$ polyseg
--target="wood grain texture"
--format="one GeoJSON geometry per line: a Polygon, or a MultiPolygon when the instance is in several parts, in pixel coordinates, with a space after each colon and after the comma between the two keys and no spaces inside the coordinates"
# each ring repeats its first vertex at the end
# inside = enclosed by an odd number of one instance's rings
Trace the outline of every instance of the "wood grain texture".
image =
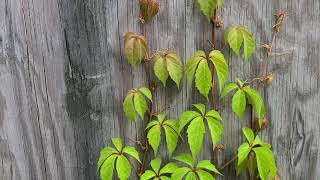
{"type": "MultiPolygon", "coordinates": [[[[0,0],[0,179],[27,180],[85,180],[98,179],[96,164],[100,149],[106,145],[110,145],[110,138],[121,136],[127,145],[134,145],[133,140],[140,140],[144,133],[143,123],[133,124],[125,118],[122,109],[122,100],[130,88],[146,85],[145,74],[141,66],[133,72],[123,56],[123,36],[126,31],[140,32],[138,17],[139,10],[136,0],[0,0]]],[[[224,27],[235,24],[246,25],[256,38],[257,45],[270,41],[274,13],[280,8],[286,10],[289,14],[276,42],[276,50],[289,52],[271,59],[271,70],[275,76],[275,82],[263,92],[271,127],[263,135],[263,139],[271,143],[275,152],[280,176],[285,180],[316,179],[320,176],[319,141],[320,115],[319,111],[320,99],[319,86],[320,74],[319,67],[320,37],[319,32],[320,4],[319,0],[294,0],[288,1],[268,0],[247,0],[227,1],[220,11],[220,15],[224,22],[224,27]]],[[[191,0],[160,0],[160,12],[151,22],[146,23],[146,33],[151,53],[158,50],[171,49],[177,51],[184,63],[197,50],[209,51],[211,45],[206,41],[211,39],[211,26],[207,21],[194,7],[191,0]]],[[[157,112],[163,111],[171,118],[178,119],[182,111],[190,109],[192,103],[205,103],[194,87],[188,86],[184,78],[181,89],[177,89],[171,81],[166,89],[160,85],[155,94],[157,112]]],[[[221,143],[226,144],[227,149],[218,153],[214,159],[217,165],[231,158],[238,146],[244,139],[241,134],[241,128],[249,123],[248,111],[241,124],[230,110],[230,98],[226,98],[219,103],[224,105],[221,110],[221,115],[225,120],[223,124],[225,130],[221,143]]],[[[245,79],[255,77],[259,74],[262,64],[263,52],[258,49],[248,63],[244,65],[241,58],[237,58],[223,42],[223,28],[218,33],[218,49],[222,49],[230,66],[230,81],[240,78],[245,79]]],[[[208,159],[213,152],[207,135],[199,159],[208,159]]],[[[224,177],[218,179],[246,179],[245,175],[239,177],[235,176],[234,164],[223,170],[224,177]]],[[[188,151],[187,146],[182,146],[181,141],[177,152],[188,151]]],[[[165,145],[161,146],[160,153],[165,158],[165,145]]],[[[133,172],[130,179],[136,179],[133,172]]]]}

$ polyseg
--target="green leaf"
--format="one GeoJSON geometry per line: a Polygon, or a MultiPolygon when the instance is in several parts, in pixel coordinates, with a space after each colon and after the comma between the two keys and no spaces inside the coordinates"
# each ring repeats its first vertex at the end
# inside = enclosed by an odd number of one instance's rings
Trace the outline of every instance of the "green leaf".
{"type": "Polygon", "coordinates": [[[252,144],[254,140],[254,134],[252,130],[249,128],[245,127],[243,128],[242,129],[243,133],[245,136],[250,145],[252,145],[252,144]]]}
{"type": "Polygon", "coordinates": [[[123,109],[127,118],[134,122],[136,122],[137,117],[136,114],[134,106],[133,99],[134,94],[132,93],[130,93],[125,99],[123,103],[123,109]]]}
{"type": "Polygon", "coordinates": [[[243,112],[245,111],[246,105],[246,97],[244,92],[241,89],[237,91],[234,95],[232,99],[232,108],[233,112],[235,112],[239,119],[242,119],[243,112]]]}
{"type": "Polygon", "coordinates": [[[157,152],[161,139],[161,132],[160,125],[156,125],[152,127],[149,131],[147,135],[148,141],[154,151],[154,153],[156,156],[157,152]]]}
{"type": "Polygon", "coordinates": [[[195,159],[201,148],[205,131],[205,128],[202,117],[197,117],[192,121],[188,127],[187,132],[188,142],[190,149],[192,153],[193,158],[195,159]]]}
{"type": "Polygon", "coordinates": [[[219,81],[219,89],[221,93],[221,91],[223,86],[227,80],[228,78],[229,69],[223,54],[219,51],[218,50],[212,50],[209,56],[210,61],[211,60],[214,65],[215,69],[216,70],[219,81]]]}
{"type": "Polygon", "coordinates": [[[199,92],[208,100],[208,95],[212,85],[212,77],[211,72],[208,65],[207,60],[201,60],[196,71],[195,78],[195,85],[199,92]]]}
{"type": "Polygon", "coordinates": [[[209,131],[210,129],[211,138],[213,145],[216,145],[219,141],[221,137],[223,130],[223,128],[219,121],[218,121],[215,119],[211,117],[206,117],[208,125],[209,131]]]}
{"type": "Polygon", "coordinates": [[[187,173],[191,171],[189,168],[185,167],[181,167],[181,168],[176,169],[176,171],[172,174],[171,179],[174,180],[181,180],[187,173]]]}
{"type": "Polygon", "coordinates": [[[206,56],[205,52],[201,51],[197,51],[190,59],[188,59],[186,67],[186,75],[188,83],[190,86],[192,83],[193,77],[197,68],[197,67],[199,63],[203,58],[204,60],[206,56]]]}
{"type": "Polygon", "coordinates": [[[248,143],[244,143],[240,145],[238,149],[237,158],[238,156],[238,162],[237,164],[238,166],[242,164],[240,163],[243,163],[244,160],[246,160],[251,150],[251,148],[249,144],[248,143]]]}
{"type": "Polygon", "coordinates": [[[153,101],[152,98],[152,94],[150,90],[148,88],[144,87],[140,87],[139,90],[142,94],[148,98],[151,102],[153,101]]]}
{"type": "Polygon", "coordinates": [[[263,143],[259,136],[257,135],[254,140],[252,144],[252,146],[260,145],[264,144],[263,143]]]}
{"type": "Polygon", "coordinates": [[[116,164],[117,174],[120,180],[124,180],[128,179],[129,175],[130,177],[131,171],[131,167],[130,163],[127,158],[123,155],[119,155],[117,159],[116,164]]]}
{"type": "Polygon", "coordinates": [[[120,138],[113,138],[112,141],[113,144],[119,152],[120,151],[122,150],[122,143],[120,138]]]}
{"type": "Polygon", "coordinates": [[[152,121],[147,124],[146,129],[148,129],[152,127],[153,126],[154,126],[158,124],[159,126],[159,121],[152,120],[152,121]]]}
{"type": "Polygon", "coordinates": [[[114,167],[114,163],[117,157],[117,155],[111,155],[110,157],[105,160],[101,167],[100,172],[100,176],[101,180],[112,180],[114,167]]]}
{"type": "Polygon", "coordinates": [[[206,117],[211,117],[217,120],[222,121],[223,121],[220,115],[217,111],[213,110],[211,110],[206,113],[206,117]]]}
{"type": "Polygon", "coordinates": [[[158,156],[157,158],[153,159],[150,164],[151,164],[151,166],[155,173],[156,172],[158,175],[160,168],[161,164],[161,160],[158,156]]]}
{"type": "Polygon", "coordinates": [[[207,17],[208,21],[210,21],[213,15],[214,9],[218,8],[219,7],[223,4],[224,0],[194,0],[194,2],[196,6],[203,15],[207,17]]]}
{"type": "Polygon", "coordinates": [[[201,170],[197,170],[196,172],[198,175],[200,180],[214,180],[215,178],[209,173],[205,171],[200,169],[201,170]]]}
{"type": "Polygon", "coordinates": [[[266,180],[269,175],[272,178],[276,175],[277,171],[276,165],[275,164],[275,160],[274,156],[272,152],[269,148],[263,147],[257,147],[252,149],[255,152],[257,160],[257,163],[259,175],[261,179],[262,180],[266,180]]]}
{"type": "Polygon", "coordinates": [[[229,29],[226,36],[227,40],[228,43],[231,48],[238,57],[240,54],[240,48],[243,41],[243,39],[242,32],[237,29],[239,28],[235,27],[233,27],[229,29]]]}
{"type": "Polygon", "coordinates": [[[197,108],[201,113],[203,115],[205,115],[205,112],[206,108],[204,104],[193,104],[193,106],[197,108]]]}
{"type": "Polygon", "coordinates": [[[250,33],[246,30],[247,29],[243,27],[242,29],[241,27],[242,37],[243,35],[244,50],[245,62],[247,62],[250,57],[253,53],[255,49],[255,41],[251,33],[250,33]]]}
{"type": "Polygon", "coordinates": [[[147,110],[147,103],[143,95],[139,93],[135,93],[133,100],[134,98],[134,105],[137,112],[141,118],[142,119],[144,119],[144,115],[147,110]]]}
{"type": "Polygon", "coordinates": [[[166,174],[170,174],[175,172],[175,171],[178,167],[176,164],[171,162],[172,163],[169,163],[162,168],[159,173],[159,175],[166,174]]]}
{"type": "Polygon", "coordinates": [[[218,174],[222,175],[212,163],[208,160],[204,160],[200,161],[197,165],[197,168],[200,168],[208,170],[218,174]]]}
{"type": "Polygon", "coordinates": [[[134,158],[141,163],[141,161],[139,157],[139,154],[134,147],[128,146],[124,148],[123,151],[124,153],[128,154],[134,158]]]}
{"type": "Polygon", "coordinates": [[[178,132],[178,125],[176,121],[174,120],[166,120],[163,125],[163,127],[165,132],[167,147],[169,156],[171,157],[172,154],[176,148],[179,136],[177,130],[178,132]]]}
{"type": "Polygon", "coordinates": [[[125,42],[124,53],[128,62],[132,67],[132,69],[135,69],[137,63],[142,61],[144,59],[145,55],[147,52],[147,44],[145,38],[142,36],[137,35],[131,32],[130,32],[125,35],[125,42]]]}
{"type": "Polygon", "coordinates": [[[174,51],[173,53],[175,54],[168,54],[166,59],[167,65],[167,69],[172,80],[176,83],[177,87],[179,87],[180,81],[182,78],[183,74],[183,70],[182,63],[180,59],[176,53],[174,51]]]}
{"type": "Polygon", "coordinates": [[[99,159],[97,165],[97,169],[101,169],[100,168],[107,158],[112,155],[117,153],[117,150],[111,147],[107,147],[103,148],[100,152],[100,154],[99,159]]]}
{"type": "Polygon", "coordinates": [[[238,85],[234,83],[228,83],[230,84],[226,85],[221,94],[221,98],[225,97],[225,96],[235,89],[239,89],[238,85]]]}
{"type": "Polygon", "coordinates": [[[201,118],[201,114],[195,111],[186,111],[182,113],[181,118],[179,122],[179,127],[178,132],[180,133],[181,131],[185,126],[186,125],[192,120],[195,118],[200,116],[201,118]]]}
{"type": "Polygon", "coordinates": [[[255,48],[255,42],[253,37],[251,33],[243,26],[232,26],[234,27],[230,27],[226,30],[224,35],[225,39],[228,43],[231,48],[236,54],[238,56],[239,56],[242,43],[243,41],[244,47],[244,55],[245,63],[247,62],[250,57],[253,53],[255,48]]]}
{"type": "Polygon", "coordinates": [[[155,172],[154,172],[150,170],[147,170],[141,175],[140,180],[148,180],[156,176],[155,172]]]}
{"type": "Polygon", "coordinates": [[[153,67],[156,77],[162,82],[163,86],[166,86],[166,82],[169,76],[169,73],[166,66],[166,60],[162,57],[160,56],[162,55],[155,55],[153,59],[154,63],[154,66],[153,67]]]}
{"type": "Polygon", "coordinates": [[[160,176],[160,180],[171,180],[169,177],[165,176],[160,176]]]}
{"type": "Polygon", "coordinates": [[[194,172],[190,172],[186,175],[185,180],[197,180],[197,177],[195,173],[194,172]]]}
{"type": "Polygon", "coordinates": [[[178,161],[182,162],[190,166],[191,167],[193,167],[194,162],[193,158],[188,154],[186,153],[182,153],[177,156],[172,159],[174,159],[178,161]]]}
{"type": "Polygon", "coordinates": [[[265,113],[263,100],[262,99],[259,93],[256,91],[247,86],[246,85],[243,89],[246,93],[248,97],[250,103],[254,108],[257,114],[259,120],[259,124],[260,128],[262,124],[262,120],[264,117],[264,113],[265,113]]]}
{"type": "Polygon", "coordinates": [[[162,123],[166,116],[166,114],[159,114],[158,113],[157,118],[160,123],[162,123]]]}

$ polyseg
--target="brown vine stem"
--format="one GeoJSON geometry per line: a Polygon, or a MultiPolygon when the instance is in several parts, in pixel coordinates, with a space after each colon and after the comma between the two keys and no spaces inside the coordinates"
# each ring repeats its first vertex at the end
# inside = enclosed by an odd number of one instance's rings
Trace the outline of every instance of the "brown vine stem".
{"type": "MultiPolygon", "coordinates": [[[[144,137],[144,144],[142,147],[143,155],[142,159],[141,164],[136,173],[139,177],[141,176],[143,171],[144,171],[145,165],[147,158],[149,147],[148,141],[147,139],[147,135],[145,132],[143,139],[144,137]]],[[[151,78],[150,72],[148,66],[149,59],[148,52],[145,56],[143,65],[145,73],[146,73],[146,78],[148,83],[148,87],[153,95],[156,88],[156,87],[151,78]]],[[[154,115],[155,110],[154,103],[154,97],[151,103],[150,103],[148,108],[149,110],[148,119],[147,123],[150,121],[155,114],[154,115]]],[[[139,18],[140,24],[140,30],[141,35],[145,36],[145,21],[141,18],[139,18]]]]}
{"type": "MultiPolygon", "coordinates": [[[[259,92],[261,89],[261,88],[260,84],[264,84],[264,83],[267,79],[268,74],[268,70],[271,56],[272,56],[273,51],[273,47],[275,43],[277,36],[280,31],[281,26],[287,13],[284,11],[280,9],[275,15],[275,24],[273,27],[272,35],[272,39],[270,43],[268,44],[262,44],[264,45],[260,46],[266,48],[267,52],[265,57],[263,59],[263,68],[259,78],[263,83],[259,83],[257,89],[259,92]]],[[[251,127],[255,133],[260,128],[255,127],[255,119],[253,107],[251,105],[251,127]]]]}
{"type": "Polygon", "coordinates": [[[219,169],[220,170],[224,169],[226,167],[234,161],[236,160],[237,156],[238,155],[234,155],[231,159],[224,163],[219,169]]]}
{"type": "MultiPolygon", "coordinates": [[[[212,35],[211,39],[212,49],[216,49],[217,48],[216,41],[216,28],[217,12],[217,8],[216,10],[215,8],[214,13],[211,19],[212,29],[212,35]]],[[[215,88],[214,90],[215,82],[215,70],[213,66],[211,67],[212,79],[212,85],[211,92],[212,96],[211,103],[213,109],[216,109],[217,107],[216,103],[214,102],[216,101],[215,94],[215,88]]]]}

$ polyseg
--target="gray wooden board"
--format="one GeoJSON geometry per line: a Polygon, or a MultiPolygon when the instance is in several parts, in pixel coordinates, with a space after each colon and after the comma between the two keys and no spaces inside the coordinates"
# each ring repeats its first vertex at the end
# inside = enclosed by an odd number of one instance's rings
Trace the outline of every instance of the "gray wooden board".
{"type": "MultiPolygon", "coordinates": [[[[127,145],[136,145],[132,140],[140,140],[144,133],[144,122],[132,123],[125,118],[122,109],[122,101],[129,89],[147,84],[144,71],[141,66],[132,72],[123,55],[123,34],[129,31],[140,32],[138,20],[139,9],[136,0],[0,0],[0,176],[0,180],[42,180],[46,179],[69,180],[85,180],[98,179],[96,164],[99,152],[105,145],[111,145],[110,141],[112,137],[121,136],[127,145]]],[[[318,83],[319,79],[320,25],[320,2],[316,0],[245,0],[227,1],[219,13],[224,23],[224,27],[235,24],[246,25],[256,38],[257,46],[270,41],[274,13],[280,8],[288,11],[288,16],[276,42],[276,50],[288,52],[272,58],[270,68],[275,76],[274,83],[263,92],[271,128],[262,134],[264,140],[271,143],[275,153],[280,176],[287,180],[298,180],[302,179],[315,180],[320,176],[319,142],[319,104],[320,96],[318,83]]],[[[197,50],[204,50],[208,52],[210,48],[211,28],[209,23],[194,7],[191,0],[160,0],[160,12],[152,21],[146,24],[146,33],[151,53],[158,50],[171,49],[177,51],[184,63],[197,50]]],[[[181,89],[176,89],[171,81],[166,89],[160,85],[155,94],[157,111],[165,110],[169,118],[178,119],[182,111],[190,109],[192,103],[204,103],[205,101],[192,86],[188,86],[184,77],[181,89]]],[[[241,124],[230,110],[230,97],[221,101],[224,105],[220,112],[224,120],[223,125],[225,130],[221,143],[226,144],[227,149],[216,154],[215,161],[217,166],[230,158],[236,152],[238,145],[244,141],[241,128],[249,123],[248,111],[241,124]]],[[[223,42],[223,29],[218,31],[218,48],[223,50],[231,70],[229,80],[253,78],[259,74],[264,54],[259,47],[248,64],[243,64],[242,59],[236,57],[223,42]]],[[[199,159],[209,159],[212,153],[209,137],[206,136],[199,159]]],[[[218,179],[246,179],[245,175],[239,177],[235,176],[234,164],[223,170],[224,177],[218,179]]],[[[188,151],[188,146],[179,144],[177,152],[188,151]]],[[[160,153],[166,160],[165,145],[161,146],[160,153]]],[[[133,172],[130,179],[137,179],[133,172]]]]}

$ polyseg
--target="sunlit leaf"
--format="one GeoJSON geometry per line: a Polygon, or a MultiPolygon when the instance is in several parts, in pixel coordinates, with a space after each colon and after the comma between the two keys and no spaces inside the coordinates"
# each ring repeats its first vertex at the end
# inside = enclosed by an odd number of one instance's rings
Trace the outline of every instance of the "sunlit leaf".
{"type": "Polygon", "coordinates": [[[130,163],[127,158],[123,155],[119,155],[117,159],[116,164],[117,174],[120,180],[124,180],[128,179],[129,175],[130,177],[131,171],[131,167],[130,163]]]}
{"type": "Polygon", "coordinates": [[[232,99],[232,111],[235,112],[238,118],[241,119],[246,107],[246,98],[245,94],[242,90],[238,90],[234,95],[232,99]]]}
{"type": "Polygon", "coordinates": [[[208,100],[208,95],[210,90],[212,86],[212,77],[211,72],[208,65],[207,60],[201,60],[199,63],[198,67],[195,74],[195,85],[199,92],[208,100]]]}
{"type": "Polygon", "coordinates": [[[229,69],[223,54],[219,51],[218,50],[214,50],[210,52],[209,58],[212,62],[214,64],[215,70],[216,70],[219,82],[219,89],[221,93],[221,91],[223,86],[227,80],[228,78],[229,69]]]}
{"type": "Polygon", "coordinates": [[[189,146],[192,153],[193,158],[195,159],[196,156],[199,152],[201,148],[205,131],[205,128],[202,117],[198,117],[193,120],[192,121],[188,127],[187,131],[188,141],[189,146]]]}

